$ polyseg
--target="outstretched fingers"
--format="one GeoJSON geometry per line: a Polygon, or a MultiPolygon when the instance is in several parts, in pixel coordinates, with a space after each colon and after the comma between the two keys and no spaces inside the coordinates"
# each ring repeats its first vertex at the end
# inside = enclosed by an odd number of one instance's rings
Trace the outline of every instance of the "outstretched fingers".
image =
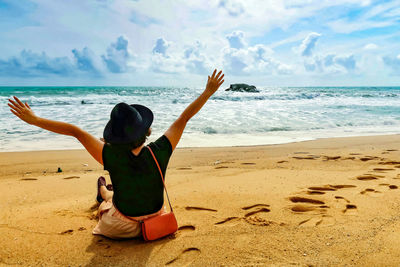
{"type": "Polygon", "coordinates": [[[15,99],[20,106],[24,107],[24,105],[16,96],[12,97],[15,99]]]}
{"type": "Polygon", "coordinates": [[[12,109],[9,110],[16,116],[20,118],[20,117],[19,113],[18,113],[12,109]]]}
{"type": "MultiPolygon", "coordinates": [[[[223,79],[224,75],[223,73],[222,76],[217,79],[218,84],[222,79],[223,79]]],[[[222,72],[222,71],[221,70],[221,72],[222,72]]]]}
{"type": "Polygon", "coordinates": [[[8,106],[17,111],[21,111],[21,108],[18,103],[14,102],[13,100],[9,99],[10,104],[9,102],[8,105],[8,106]]]}
{"type": "Polygon", "coordinates": [[[214,69],[214,71],[211,77],[211,79],[215,79],[215,76],[217,69],[214,69]]]}

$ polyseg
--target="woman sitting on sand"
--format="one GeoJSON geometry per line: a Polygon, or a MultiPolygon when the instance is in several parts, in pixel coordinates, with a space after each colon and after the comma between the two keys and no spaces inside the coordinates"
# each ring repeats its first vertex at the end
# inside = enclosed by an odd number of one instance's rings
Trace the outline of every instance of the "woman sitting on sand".
{"type": "MultiPolygon", "coordinates": [[[[161,213],[163,205],[163,185],[159,171],[149,149],[144,149],[145,140],[151,133],[151,126],[153,119],[153,112],[143,105],[129,105],[125,103],[119,103],[112,110],[110,119],[104,130],[104,142],[76,126],[68,123],[50,120],[36,116],[28,104],[21,102],[15,95],[13,100],[9,99],[9,105],[12,113],[25,122],[56,133],[73,136],[78,139],[90,154],[109,172],[112,183],[113,191],[107,189],[104,177],[99,178],[97,184],[98,189],[97,200],[101,203],[99,207],[99,221],[92,234],[100,234],[112,238],[130,238],[139,236],[141,232],[138,222],[129,219],[129,217],[139,220],[153,216],[161,213]]],[[[213,75],[209,76],[205,90],[196,100],[189,105],[179,117],[159,139],[147,145],[153,152],[164,175],[171,155],[179,141],[187,123],[202,107],[221,85],[224,81],[222,71],[214,70],[213,75]]]]}

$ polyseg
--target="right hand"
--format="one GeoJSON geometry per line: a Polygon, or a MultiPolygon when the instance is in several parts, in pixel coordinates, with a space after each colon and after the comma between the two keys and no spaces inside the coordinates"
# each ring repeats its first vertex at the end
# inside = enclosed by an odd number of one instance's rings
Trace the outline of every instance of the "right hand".
{"type": "Polygon", "coordinates": [[[32,109],[30,107],[27,102],[23,103],[15,96],[14,97],[15,102],[11,99],[7,99],[9,100],[8,106],[11,108],[10,111],[19,118],[27,123],[32,124],[36,121],[37,117],[34,113],[32,109]]]}
{"type": "Polygon", "coordinates": [[[222,84],[223,84],[224,80],[223,81],[224,74],[222,74],[222,70],[217,73],[216,75],[217,69],[215,69],[211,77],[209,75],[206,87],[205,92],[211,95],[215,93],[222,84]]]}

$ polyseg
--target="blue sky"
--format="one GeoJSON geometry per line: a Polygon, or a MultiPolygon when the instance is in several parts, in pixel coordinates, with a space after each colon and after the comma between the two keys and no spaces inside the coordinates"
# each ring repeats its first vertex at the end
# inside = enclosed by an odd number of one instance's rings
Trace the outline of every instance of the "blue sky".
{"type": "Polygon", "coordinates": [[[0,86],[37,85],[76,85],[187,86],[201,86],[213,68],[222,68],[226,74],[226,83],[244,82],[262,86],[400,86],[400,1],[344,0],[258,0],[190,0],[161,1],[145,0],[87,0],[83,1],[37,0],[0,0],[0,86]]]}

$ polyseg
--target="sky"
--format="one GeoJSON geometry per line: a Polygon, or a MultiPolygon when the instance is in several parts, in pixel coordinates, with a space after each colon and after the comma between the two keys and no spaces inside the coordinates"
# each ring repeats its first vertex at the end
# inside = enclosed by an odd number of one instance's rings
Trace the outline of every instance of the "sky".
{"type": "Polygon", "coordinates": [[[222,69],[225,74],[225,87],[232,83],[246,83],[258,86],[400,86],[400,1],[346,0],[192,0],[188,1],[182,0],[79,0],[0,0],[0,86],[203,86],[214,68],[222,69]]]}

